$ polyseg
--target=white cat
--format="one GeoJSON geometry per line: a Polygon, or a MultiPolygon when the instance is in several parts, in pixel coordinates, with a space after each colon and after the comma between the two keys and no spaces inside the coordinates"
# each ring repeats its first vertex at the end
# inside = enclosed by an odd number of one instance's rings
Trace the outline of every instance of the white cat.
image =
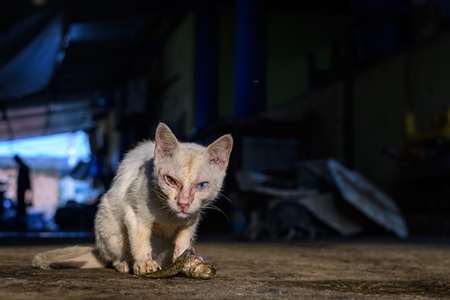
{"type": "Polygon", "coordinates": [[[131,267],[134,274],[142,274],[159,269],[175,260],[190,244],[190,240],[194,239],[197,226],[203,209],[209,205],[218,195],[222,187],[233,143],[232,135],[225,135],[216,140],[206,148],[197,144],[189,143],[180,143],[165,124],[160,123],[156,131],[154,143],[149,141],[142,143],[128,153],[120,164],[115,178],[111,187],[101,200],[95,221],[95,229],[96,247],[71,247],[53,250],[37,254],[32,261],[33,267],[46,269],[55,268],[96,268],[112,266],[119,272],[130,272],[131,267]]]}

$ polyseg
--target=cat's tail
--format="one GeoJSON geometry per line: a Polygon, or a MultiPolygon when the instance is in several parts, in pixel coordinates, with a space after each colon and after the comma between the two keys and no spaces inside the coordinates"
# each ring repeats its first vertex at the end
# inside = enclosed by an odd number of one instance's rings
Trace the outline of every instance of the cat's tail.
{"type": "Polygon", "coordinates": [[[92,247],[88,247],[74,246],[72,247],[62,248],[39,253],[34,257],[32,261],[32,265],[34,268],[49,269],[74,268],[104,268],[106,265],[102,260],[99,255],[97,250],[92,247]]]}

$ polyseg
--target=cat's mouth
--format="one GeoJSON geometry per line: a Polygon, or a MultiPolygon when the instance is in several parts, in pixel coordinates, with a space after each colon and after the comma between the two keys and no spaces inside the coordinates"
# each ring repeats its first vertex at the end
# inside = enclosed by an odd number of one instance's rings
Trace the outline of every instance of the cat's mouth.
{"type": "Polygon", "coordinates": [[[177,212],[177,216],[181,218],[185,218],[191,215],[190,214],[190,213],[186,211],[180,210],[177,212]]]}
{"type": "Polygon", "coordinates": [[[177,206],[179,207],[174,208],[174,211],[178,217],[186,217],[190,215],[189,208],[190,207],[181,207],[177,206]]]}

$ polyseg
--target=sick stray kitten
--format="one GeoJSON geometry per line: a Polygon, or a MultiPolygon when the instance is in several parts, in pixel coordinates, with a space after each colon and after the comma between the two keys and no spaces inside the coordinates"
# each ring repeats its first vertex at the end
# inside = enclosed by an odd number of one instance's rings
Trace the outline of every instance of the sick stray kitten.
{"type": "Polygon", "coordinates": [[[231,135],[224,135],[206,147],[191,143],[180,143],[165,124],[160,123],[156,129],[155,142],[143,142],[128,153],[120,164],[112,185],[108,192],[101,199],[95,221],[95,232],[96,244],[95,248],[77,246],[53,250],[37,254],[32,261],[32,267],[45,269],[58,268],[99,268],[113,266],[118,272],[130,272],[130,267],[135,275],[157,270],[173,262],[190,244],[190,240],[195,238],[196,228],[203,210],[219,195],[225,175],[233,142],[231,135]]]}

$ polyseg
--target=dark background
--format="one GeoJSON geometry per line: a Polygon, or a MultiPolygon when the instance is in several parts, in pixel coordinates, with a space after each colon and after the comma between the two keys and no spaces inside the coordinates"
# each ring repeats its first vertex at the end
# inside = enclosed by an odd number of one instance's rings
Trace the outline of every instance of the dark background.
{"type": "MultiPolygon", "coordinates": [[[[450,96],[450,3],[444,0],[320,0],[316,1],[292,0],[263,1],[253,0],[221,1],[129,0],[102,1],[13,0],[0,3],[0,140],[8,140],[82,130],[89,134],[96,174],[90,174],[91,168],[73,170],[86,176],[95,176],[108,185],[123,154],[141,140],[151,138],[159,121],[166,122],[181,140],[207,144],[224,133],[233,133],[235,144],[223,195],[216,203],[225,215],[211,209],[199,230],[204,235],[231,234],[248,239],[288,239],[340,235],[316,214],[298,203],[299,196],[281,197],[243,189],[237,175],[239,171],[256,172],[269,176],[261,185],[271,188],[294,191],[300,189],[333,195],[336,206],[330,211],[340,211],[364,228],[358,234],[391,234],[382,221],[377,223],[364,212],[343,200],[342,190],[305,167],[305,163],[334,159],[350,170],[356,171],[390,197],[409,228],[409,234],[448,236],[450,232],[449,146],[450,126],[449,100],[450,96]]],[[[95,208],[76,207],[54,216],[61,232],[89,230],[95,208]]]]}

